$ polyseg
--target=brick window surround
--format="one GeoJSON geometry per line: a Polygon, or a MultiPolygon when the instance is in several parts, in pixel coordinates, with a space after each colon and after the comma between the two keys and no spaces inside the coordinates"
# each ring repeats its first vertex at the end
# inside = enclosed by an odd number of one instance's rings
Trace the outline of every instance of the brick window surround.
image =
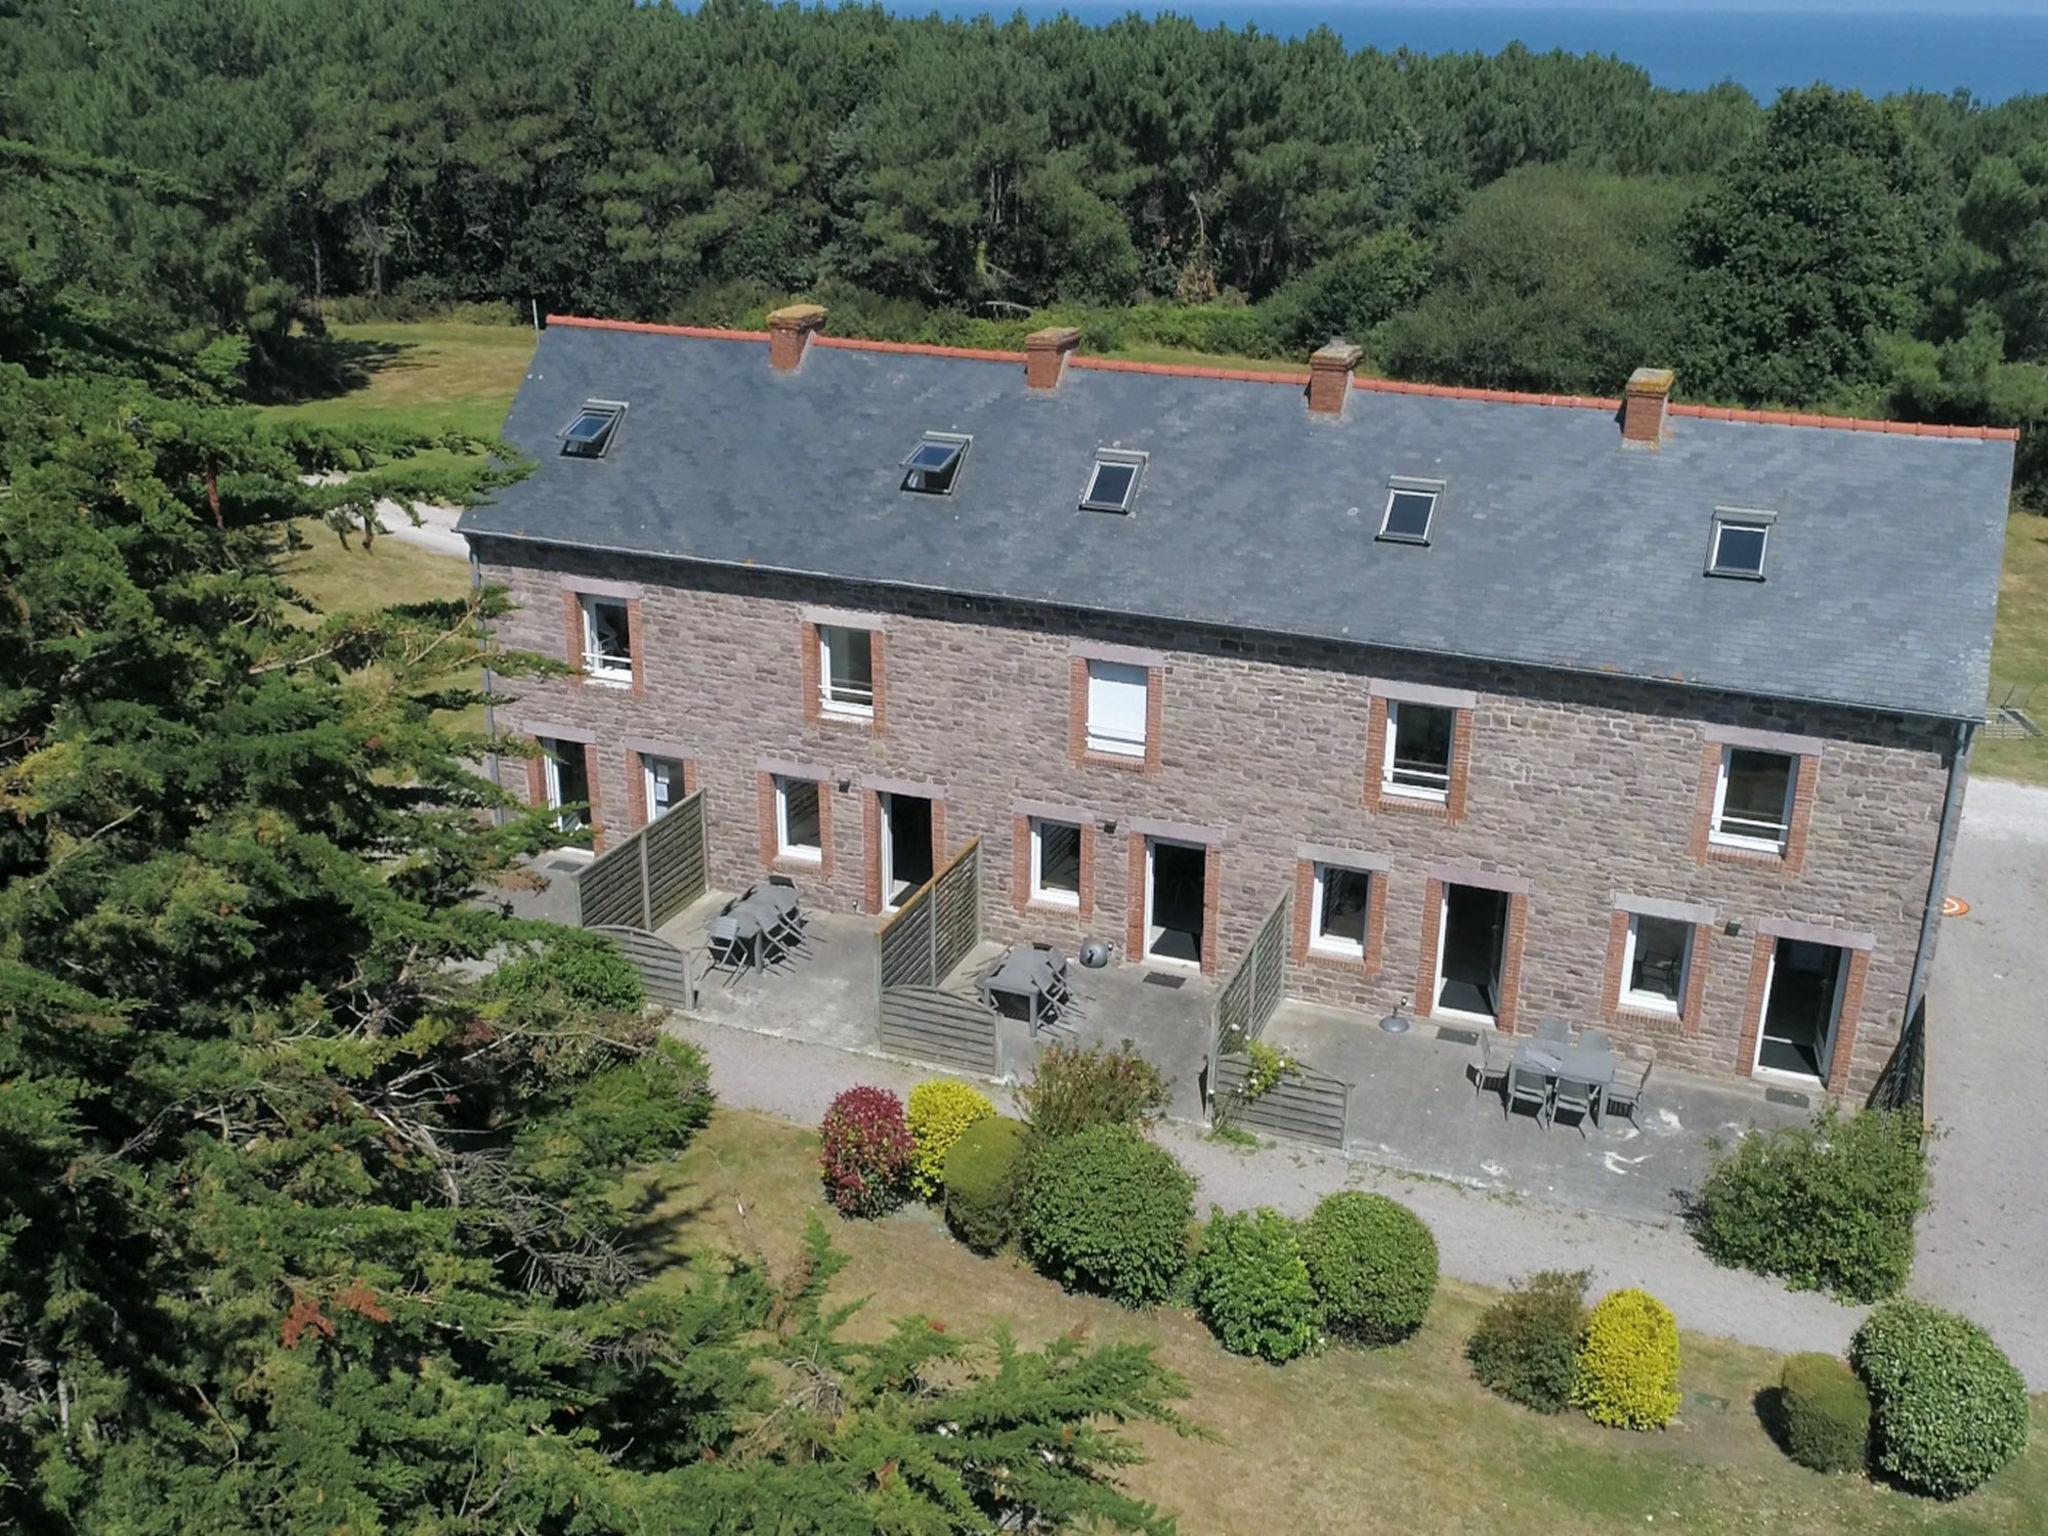
{"type": "Polygon", "coordinates": [[[1166,670],[1164,657],[1158,653],[1111,645],[1075,644],[1071,655],[1068,719],[1068,756],[1073,763],[1103,766],[1148,774],[1159,774],[1162,764],[1163,693],[1166,670]],[[1141,667],[1146,671],[1145,750],[1141,757],[1091,751],[1087,745],[1089,697],[1089,664],[1092,660],[1141,667]]]}
{"type": "Polygon", "coordinates": [[[1527,931],[1529,897],[1522,883],[1476,871],[1457,870],[1437,872],[1425,883],[1420,950],[1412,1012],[1425,1019],[1433,1014],[1445,887],[1450,884],[1474,885],[1499,890],[1508,898],[1494,1026],[1501,1035],[1515,1033],[1518,1012],[1520,976],[1527,931]]]}
{"type": "Polygon", "coordinates": [[[802,714],[805,722],[880,736],[885,733],[887,690],[885,621],[881,615],[824,608],[804,608],[798,621],[799,675],[802,692],[802,714]],[[870,716],[835,713],[824,708],[820,628],[835,628],[863,631],[869,634],[873,698],[870,716]]]}
{"type": "Polygon", "coordinates": [[[627,616],[629,653],[632,667],[631,692],[634,696],[644,695],[646,680],[642,588],[636,584],[565,578],[562,587],[565,657],[571,670],[570,682],[576,686],[592,681],[584,669],[584,598],[600,598],[623,602],[627,616]]]}
{"type": "Polygon", "coordinates": [[[1298,965],[1315,965],[1350,971],[1366,979],[1378,975],[1383,968],[1388,871],[1373,857],[1341,849],[1303,848],[1297,860],[1294,883],[1291,947],[1291,963],[1298,965]],[[1367,876],[1366,926],[1362,956],[1351,956],[1313,947],[1315,920],[1315,871],[1318,864],[1355,870],[1367,876]]]}
{"type": "Polygon", "coordinates": [[[686,796],[696,793],[699,783],[698,765],[681,745],[635,740],[628,742],[625,757],[628,825],[630,830],[637,830],[649,824],[645,757],[658,757],[677,762],[683,771],[682,793],[686,796]]]}
{"type": "Polygon", "coordinates": [[[900,783],[871,779],[862,781],[860,792],[863,855],[862,878],[862,911],[874,915],[884,911],[884,893],[882,887],[882,831],[881,798],[886,792],[930,801],[932,864],[935,871],[944,867],[948,857],[946,799],[944,787],[928,783],[900,783]]]}
{"type": "Polygon", "coordinates": [[[1126,834],[1127,855],[1125,957],[1140,964],[1154,963],[1146,951],[1146,884],[1147,844],[1155,834],[1176,841],[1201,843],[1204,848],[1204,906],[1199,972],[1209,977],[1219,973],[1219,918],[1222,865],[1219,842],[1213,835],[1194,828],[1163,827],[1157,833],[1138,826],[1126,834]]]}
{"type": "MultiPolygon", "coordinates": [[[[764,868],[776,871],[811,875],[822,881],[831,879],[834,863],[833,809],[834,779],[822,768],[793,763],[762,762],[756,766],[757,824],[760,863],[764,868]],[[779,848],[775,781],[778,777],[813,781],[818,784],[820,858],[817,862],[780,857],[779,848]]],[[[694,768],[690,769],[690,783],[694,781],[694,768]]]]}
{"type": "Polygon", "coordinates": [[[1372,684],[1367,725],[1363,803],[1368,812],[1385,811],[1423,815],[1454,823],[1463,819],[1467,805],[1476,697],[1467,691],[1374,680],[1372,684]],[[1451,710],[1453,719],[1446,797],[1442,801],[1384,792],[1383,781],[1386,759],[1390,704],[1411,703],[1451,710]]]}
{"type": "Polygon", "coordinates": [[[1870,936],[1797,925],[1768,923],[1761,925],[1752,947],[1750,977],[1745,999],[1743,1023],[1734,1064],[1738,1073],[1754,1077],[1758,1042],[1776,943],[1780,936],[1835,943],[1849,952],[1837,1014],[1836,1035],[1825,1091],[1838,1096],[1846,1091],[1853,1058],[1870,958],[1870,936]]]}
{"type": "Polygon", "coordinates": [[[1084,812],[1065,808],[1019,806],[1012,815],[1011,897],[1014,910],[1077,915],[1084,924],[1093,918],[1098,831],[1092,818],[1084,812]],[[1080,828],[1078,908],[1032,900],[1032,866],[1031,829],[1033,820],[1060,822],[1080,828]]]}
{"type": "Polygon", "coordinates": [[[1604,1020],[1628,1022],[1652,1030],[1692,1037],[1700,1033],[1715,916],[1711,910],[1682,903],[1618,896],[1611,916],[1605,958],[1601,1008],[1604,1020]],[[1626,979],[1623,974],[1630,923],[1637,917],[1661,918],[1688,924],[1691,929],[1684,990],[1676,1015],[1655,1009],[1629,1006],[1621,999],[1626,979]]]}
{"type": "Polygon", "coordinates": [[[1734,727],[1707,726],[1701,748],[1700,773],[1695,812],[1688,841],[1688,853],[1696,863],[1723,862],[1776,869],[1787,875],[1799,874],[1803,866],[1817,790],[1822,743],[1814,738],[1734,727]],[[1785,845],[1780,853],[1726,846],[1711,841],[1714,806],[1724,753],[1730,747],[1778,753],[1795,758],[1796,768],[1785,845]]]}

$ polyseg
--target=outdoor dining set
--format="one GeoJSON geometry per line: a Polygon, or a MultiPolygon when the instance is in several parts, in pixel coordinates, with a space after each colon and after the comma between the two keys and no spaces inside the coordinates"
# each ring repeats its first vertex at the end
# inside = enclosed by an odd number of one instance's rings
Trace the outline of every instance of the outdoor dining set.
{"type": "Polygon", "coordinates": [[[1075,1006],[1068,979],[1069,959],[1044,943],[1008,950],[979,982],[983,1000],[1002,1015],[1026,1020],[1034,1032],[1045,1024],[1055,1022],[1075,1006]]]}
{"type": "Polygon", "coordinates": [[[728,971],[728,984],[746,971],[761,971],[782,960],[803,944],[806,922],[796,887],[787,877],[776,875],[727,902],[711,920],[706,931],[706,946],[711,967],[728,971]]]}
{"type": "Polygon", "coordinates": [[[1548,1130],[1561,1110],[1574,1117],[1583,1137],[1588,1122],[1598,1126],[1609,1112],[1623,1112],[1633,1123],[1643,1103],[1655,1057],[1649,1052],[1620,1058],[1605,1033],[1590,1028],[1575,1034],[1565,1020],[1541,1020],[1533,1036],[1508,1042],[1490,1034],[1482,1036],[1482,1056],[1474,1071],[1475,1091],[1500,1090],[1505,1115],[1512,1116],[1517,1106],[1528,1106],[1548,1130]]]}

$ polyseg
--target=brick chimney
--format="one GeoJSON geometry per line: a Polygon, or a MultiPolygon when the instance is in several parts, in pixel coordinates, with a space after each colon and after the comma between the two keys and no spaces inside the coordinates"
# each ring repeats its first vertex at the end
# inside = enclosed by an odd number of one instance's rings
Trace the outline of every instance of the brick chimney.
{"type": "Polygon", "coordinates": [[[1639,368],[1633,372],[1626,385],[1622,421],[1622,436],[1625,444],[1637,444],[1653,448],[1660,446],[1667,432],[1667,409],[1675,378],[1673,370],[1660,368],[1639,368]]]}
{"type": "Polygon", "coordinates": [[[1336,416],[1342,414],[1350,389],[1352,374],[1362,356],[1362,348],[1340,338],[1334,338],[1311,355],[1308,406],[1311,412],[1336,416]]]}
{"type": "Polygon", "coordinates": [[[1070,326],[1057,326],[1038,330],[1025,339],[1027,386],[1032,389],[1049,391],[1057,388],[1063,373],[1067,358],[1078,346],[1081,334],[1078,329],[1070,326]]]}
{"type": "Polygon", "coordinates": [[[780,372],[794,372],[802,362],[811,334],[823,328],[828,312],[823,306],[800,302],[777,310],[768,315],[771,367],[780,372]]]}

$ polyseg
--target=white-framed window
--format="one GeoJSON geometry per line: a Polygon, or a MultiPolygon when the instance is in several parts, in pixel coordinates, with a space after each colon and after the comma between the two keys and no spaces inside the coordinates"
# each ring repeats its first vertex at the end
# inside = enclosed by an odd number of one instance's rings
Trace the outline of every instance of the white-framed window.
{"type": "Polygon", "coordinates": [[[1716,786],[1709,841],[1723,846],[1776,853],[1783,851],[1788,836],[1798,776],[1798,759],[1788,754],[1728,746],[1722,751],[1716,786]]]}
{"type": "Polygon", "coordinates": [[[650,822],[657,821],[685,797],[685,776],[683,765],[674,759],[642,753],[646,813],[650,822]]]}
{"type": "Polygon", "coordinates": [[[1709,575],[1761,581],[1764,577],[1769,535],[1776,516],[1774,512],[1722,508],[1716,510],[1712,526],[1707,570],[1709,575]]]}
{"type": "Polygon", "coordinates": [[[774,779],[776,819],[777,855],[782,858],[818,862],[822,860],[821,786],[816,780],[778,776],[774,779]]]}
{"type": "Polygon", "coordinates": [[[1088,483],[1079,502],[1082,509],[1127,514],[1134,503],[1146,461],[1145,454],[1118,450],[1099,450],[1092,465],[1088,483]]]}
{"type": "Polygon", "coordinates": [[[825,713],[860,718],[872,718],[874,711],[873,663],[873,635],[861,628],[818,624],[820,707],[825,713]]]}
{"type": "Polygon", "coordinates": [[[1623,957],[1620,1002],[1624,1007],[1676,1015],[1682,1008],[1691,960],[1693,925],[1681,920],[1631,914],[1623,957]]]}
{"type": "Polygon", "coordinates": [[[603,681],[629,683],[633,676],[633,661],[631,651],[629,610],[625,600],[585,595],[580,599],[583,621],[584,670],[590,676],[603,681]]]}
{"type": "Polygon", "coordinates": [[[1042,904],[1078,908],[1080,902],[1082,828],[1075,824],[1033,817],[1030,824],[1030,900],[1042,904]]]}
{"type": "Polygon", "coordinates": [[[1144,666],[1099,660],[1087,661],[1086,742],[1088,751],[1119,756],[1144,757],[1147,747],[1149,672],[1144,666]]]}
{"type": "Polygon", "coordinates": [[[547,805],[557,812],[555,824],[563,832],[573,832],[584,828],[589,821],[588,803],[591,797],[587,758],[583,744],[555,738],[540,738],[547,805]]]}
{"type": "Polygon", "coordinates": [[[1391,483],[1377,538],[1381,541],[1425,545],[1429,543],[1434,512],[1443,489],[1443,482],[1396,477],[1391,483]]]}
{"type": "Polygon", "coordinates": [[[1370,872],[1326,863],[1314,865],[1314,885],[1309,947],[1317,952],[1350,958],[1360,958],[1364,955],[1370,904],[1370,872]]]}
{"type": "Polygon", "coordinates": [[[1385,756],[1382,768],[1382,790],[1388,794],[1446,802],[1448,798],[1456,712],[1451,707],[1388,701],[1385,756]]]}

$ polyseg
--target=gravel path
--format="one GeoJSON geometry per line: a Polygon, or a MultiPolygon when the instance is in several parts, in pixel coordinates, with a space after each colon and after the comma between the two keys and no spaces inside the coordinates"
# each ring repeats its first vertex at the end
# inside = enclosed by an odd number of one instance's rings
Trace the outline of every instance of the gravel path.
{"type": "Polygon", "coordinates": [[[2044,1011],[2044,936],[2048,936],[2048,790],[1995,781],[1971,783],[1948,890],[1971,904],[1969,914],[1944,921],[1930,989],[1927,1112],[1939,1131],[1933,1150],[1931,1204],[1918,1229],[1919,1249],[1911,1288],[1929,1299],[1963,1312],[1987,1327],[2037,1391],[2048,1390],[2048,1128],[2048,1011],[2044,1011]]]}
{"type": "MultiPolygon", "coordinates": [[[[1197,1205],[1239,1209],[1261,1204],[1304,1215],[1324,1193],[1347,1187],[1385,1192],[1413,1208],[1435,1231],[1445,1272],[1459,1279],[1496,1286],[1536,1269],[1585,1267],[1593,1270],[1595,1294],[1619,1286],[1642,1286],[1667,1302],[1687,1329],[1787,1352],[1800,1349],[1844,1349],[1862,1313],[1817,1295],[1788,1293],[1771,1281],[1710,1265],[1683,1231],[1519,1202],[1433,1180],[1397,1175],[1306,1148],[1270,1145],[1252,1151],[1212,1141],[1198,1128],[1172,1121],[1161,1128],[1160,1138],[1198,1179],[1197,1205]]],[[[677,1030],[705,1050],[721,1102],[815,1126],[838,1091],[859,1081],[904,1091],[933,1072],[887,1058],[689,1020],[677,1030]]]]}

